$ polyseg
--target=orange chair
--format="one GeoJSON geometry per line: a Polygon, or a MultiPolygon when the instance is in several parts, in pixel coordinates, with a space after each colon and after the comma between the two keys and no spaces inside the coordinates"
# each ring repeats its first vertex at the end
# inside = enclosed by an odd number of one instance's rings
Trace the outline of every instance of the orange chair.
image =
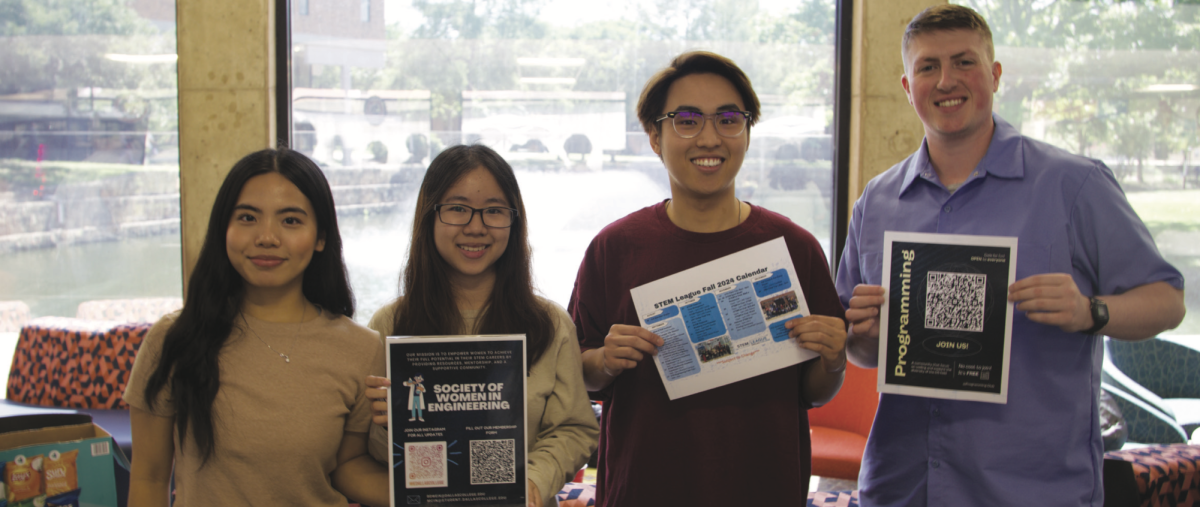
{"type": "Polygon", "coordinates": [[[812,451],[812,475],[847,480],[857,480],[860,466],[868,435],[877,409],[879,397],[876,388],[877,380],[876,369],[864,369],[848,363],[844,383],[838,395],[830,402],[823,406],[808,411],[812,451]]]}

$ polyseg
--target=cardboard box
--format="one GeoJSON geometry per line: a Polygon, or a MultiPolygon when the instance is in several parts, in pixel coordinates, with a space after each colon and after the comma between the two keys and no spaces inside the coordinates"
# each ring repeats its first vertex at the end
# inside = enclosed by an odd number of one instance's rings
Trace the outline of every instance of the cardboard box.
{"type": "Polygon", "coordinates": [[[4,480],[3,489],[9,507],[43,505],[47,507],[54,505],[85,507],[123,507],[127,496],[129,462],[111,436],[92,422],[14,431],[0,434],[0,480],[4,480]],[[72,458],[74,462],[75,481],[70,480],[72,458]],[[76,486],[76,491],[62,492],[71,486],[76,486]],[[118,487],[118,481],[123,482],[123,487],[118,487]]]}

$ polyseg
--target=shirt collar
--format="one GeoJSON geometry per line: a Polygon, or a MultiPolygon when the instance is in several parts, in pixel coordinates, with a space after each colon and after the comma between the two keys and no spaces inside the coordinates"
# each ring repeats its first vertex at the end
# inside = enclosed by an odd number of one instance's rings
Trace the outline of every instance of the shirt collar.
{"type": "MultiPolygon", "coordinates": [[[[1022,138],[1017,129],[993,112],[995,127],[986,155],[977,166],[977,171],[982,171],[996,177],[1011,179],[1022,178],[1024,174],[1024,160],[1022,150],[1022,138]]],[[[936,175],[929,158],[927,139],[923,139],[920,149],[909,160],[900,189],[901,195],[919,178],[924,178],[936,182],[936,175]]]]}

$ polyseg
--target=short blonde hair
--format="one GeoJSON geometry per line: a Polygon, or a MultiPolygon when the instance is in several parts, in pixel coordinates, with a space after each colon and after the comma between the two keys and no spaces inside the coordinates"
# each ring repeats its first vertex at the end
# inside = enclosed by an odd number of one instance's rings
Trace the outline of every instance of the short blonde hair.
{"type": "Polygon", "coordinates": [[[991,30],[985,19],[976,12],[968,7],[951,4],[931,6],[915,16],[907,26],[902,39],[902,58],[906,56],[911,42],[918,35],[931,32],[962,29],[977,32],[985,42],[988,58],[992,61],[996,60],[991,30]]]}

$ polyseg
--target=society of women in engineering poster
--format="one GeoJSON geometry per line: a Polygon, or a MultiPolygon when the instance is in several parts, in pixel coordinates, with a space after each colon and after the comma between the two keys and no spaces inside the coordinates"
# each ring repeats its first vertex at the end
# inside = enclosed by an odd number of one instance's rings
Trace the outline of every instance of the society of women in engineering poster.
{"type": "Polygon", "coordinates": [[[392,445],[391,464],[392,468],[391,495],[393,506],[503,506],[524,507],[526,503],[526,363],[524,334],[499,336],[427,337],[388,337],[388,376],[393,383],[389,393],[389,441],[392,445]]]}

